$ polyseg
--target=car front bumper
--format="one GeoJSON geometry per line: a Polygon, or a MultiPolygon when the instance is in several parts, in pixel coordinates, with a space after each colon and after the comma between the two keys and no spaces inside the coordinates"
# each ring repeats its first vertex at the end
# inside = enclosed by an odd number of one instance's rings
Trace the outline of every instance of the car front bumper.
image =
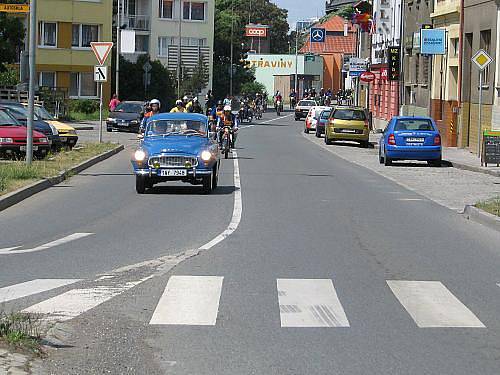
{"type": "Polygon", "coordinates": [[[59,135],[60,143],[64,145],[73,146],[77,143],[78,139],[78,136],[74,135],[71,135],[61,134],[59,135]]]}
{"type": "Polygon", "coordinates": [[[106,121],[106,125],[108,129],[119,130],[134,131],[138,131],[140,127],[140,122],[134,123],[133,123],[129,121],[122,122],[118,121],[114,122],[106,121]]]}
{"type": "MultiPolygon", "coordinates": [[[[24,144],[8,144],[4,145],[0,145],[0,155],[10,155],[14,154],[17,155],[21,155],[26,154],[26,150],[21,150],[21,147],[25,148],[27,146],[24,144]]],[[[34,154],[45,155],[49,152],[50,148],[49,144],[33,144],[33,150],[34,154]]]]}
{"type": "Polygon", "coordinates": [[[440,146],[419,146],[418,148],[414,147],[396,146],[386,146],[386,156],[392,159],[409,160],[436,160],[442,158],[442,151],[440,146]]]}
{"type": "Polygon", "coordinates": [[[296,109],[295,114],[295,118],[306,118],[308,113],[308,111],[303,112],[301,111],[297,111],[296,109]]]}

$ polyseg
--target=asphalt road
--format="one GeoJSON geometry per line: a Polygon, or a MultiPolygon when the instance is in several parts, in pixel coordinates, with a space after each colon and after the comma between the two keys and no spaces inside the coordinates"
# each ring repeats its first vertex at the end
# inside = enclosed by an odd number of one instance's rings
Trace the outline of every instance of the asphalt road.
{"type": "MultiPolygon", "coordinates": [[[[302,124],[287,116],[277,120],[269,113],[264,120],[271,122],[242,129],[237,148],[241,190],[234,184],[234,160],[224,162],[222,186],[213,196],[203,196],[193,187],[161,187],[143,197],[135,194],[128,160],[130,149],[70,180],[0,214],[0,247],[36,246],[72,233],[95,233],[42,251],[0,257],[0,287],[42,278],[89,279],[118,267],[201,247],[228,227],[231,232],[210,248],[183,259],[153,273],[137,267],[118,275],[123,292],[57,325],[55,336],[65,347],[51,351],[43,366],[47,374],[261,374],[265,375],[356,374],[499,374],[500,349],[500,234],[464,219],[452,211],[369,170],[345,161],[301,136],[302,124]],[[241,222],[235,212],[241,192],[241,222]]],[[[4,303],[25,308],[54,296],[48,305],[57,305],[60,291],[71,291],[72,283],[61,288],[4,303]]],[[[94,293],[99,287],[95,285],[82,291],[94,293]]]]}

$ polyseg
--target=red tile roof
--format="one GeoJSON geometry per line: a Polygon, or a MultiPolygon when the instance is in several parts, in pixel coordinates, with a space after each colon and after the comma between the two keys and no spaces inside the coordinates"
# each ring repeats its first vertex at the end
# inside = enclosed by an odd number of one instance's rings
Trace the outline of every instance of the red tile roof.
{"type": "MultiPolygon", "coordinates": [[[[314,25],[314,27],[318,27],[325,28],[327,32],[328,31],[344,31],[344,25],[346,21],[345,19],[339,16],[332,16],[332,17],[328,19],[328,20],[321,24],[314,25]]],[[[354,27],[351,23],[350,21],[347,21],[349,25],[349,31],[351,32],[355,32],[355,28],[354,27]]]]}
{"type": "Polygon", "coordinates": [[[354,54],[356,50],[356,34],[350,32],[347,37],[334,35],[327,35],[325,43],[312,43],[311,47],[308,39],[305,44],[300,51],[302,53],[306,53],[310,52],[318,54],[331,54],[336,53],[349,54],[354,54]]]}

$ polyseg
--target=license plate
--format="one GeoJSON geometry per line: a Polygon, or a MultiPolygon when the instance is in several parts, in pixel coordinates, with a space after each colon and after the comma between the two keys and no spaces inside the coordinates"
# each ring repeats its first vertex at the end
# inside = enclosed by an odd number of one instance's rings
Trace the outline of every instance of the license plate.
{"type": "Polygon", "coordinates": [[[165,177],[180,177],[187,176],[187,170],[183,169],[164,169],[160,170],[160,176],[165,177]]]}
{"type": "MultiPolygon", "coordinates": [[[[26,146],[20,146],[20,151],[26,151],[26,146]]],[[[33,151],[38,151],[38,146],[33,146],[33,151]]]]}
{"type": "Polygon", "coordinates": [[[356,133],[356,130],[354,129],[341,129],[341,132],[344,133],[356,133]]]}
{"type": "Polygon", "coordinates": [[[423,143],[425,140],[425,138],[420,138],[412,137],[408,137],[410,138],[406,138],[406,142],[409,143],[423,143]]]}

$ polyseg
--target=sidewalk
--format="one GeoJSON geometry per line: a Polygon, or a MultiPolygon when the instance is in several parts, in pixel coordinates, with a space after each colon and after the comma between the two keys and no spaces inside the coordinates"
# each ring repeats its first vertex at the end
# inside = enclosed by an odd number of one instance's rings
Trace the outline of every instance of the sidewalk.
{"type": "MultiPolygon", "coordinates": [[[[500,168],[493,165],[486,167],[482,167],[480,160],[477,155],[468,151],[468,150],[455,147],[443,147],[443,161],[448,162],[455,168],[489,174],[495,176],[500,177],[500,168]]],[[[380,137],[381,138],[383,133],[372,133],[370,136],[370,142],[374,145],[375,149],[378,149],[380,137]]]]}

